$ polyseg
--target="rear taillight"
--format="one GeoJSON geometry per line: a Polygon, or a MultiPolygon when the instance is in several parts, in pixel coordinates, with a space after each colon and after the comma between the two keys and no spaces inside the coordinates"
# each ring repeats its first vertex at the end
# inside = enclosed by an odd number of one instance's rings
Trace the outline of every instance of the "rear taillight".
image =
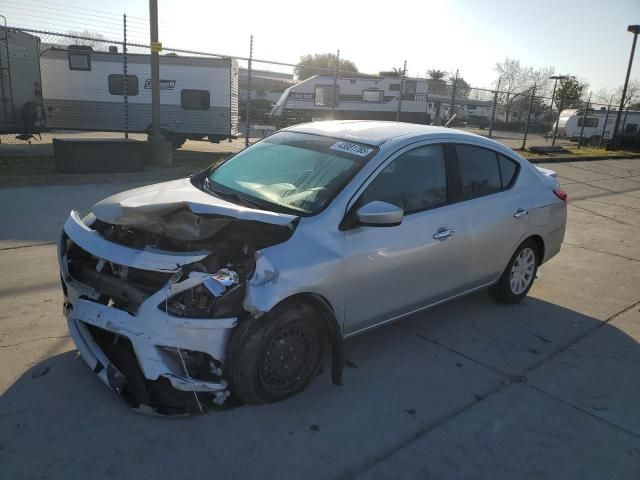
{"type": "Polygon", "coordinates": [[[568,193],[560,188],[558,187],[557,187],[553,189],[553,193],[560,199],[565,202],[569,201],[568,200],[568,193]]]}

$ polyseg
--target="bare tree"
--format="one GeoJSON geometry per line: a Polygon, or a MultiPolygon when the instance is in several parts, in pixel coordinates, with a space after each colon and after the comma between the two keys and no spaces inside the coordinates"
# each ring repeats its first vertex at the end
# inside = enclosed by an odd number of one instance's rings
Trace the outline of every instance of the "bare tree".
{"type": "Polygon", "coordinates": [[[76,37],[84,37],[82,38],[75,38],[75,45],[89,46],[95,49],[99,49],[99,47],[104,47],[106,38],[105,36],[97,32],[86,29],[82,31],[68,31],[67,34],[76,37]]]}
{"type": "MultiPolygon", "coordinates": [[[[623,87],[622,85],[614,89],[602,88],[593,94],[596,102],[604,104],[612,103],[612,107],[617,109],[620,105],[623,87]]],[[[632,107],[640,102],[640,80],[634,79],[629,82],[626,93],[623,108],[632,107]]]]}
{"type": "Polygon", "coordinates": [[[500,85],[498,98],[499,102],[505,106],[506,121],[509,122],[511,111],[514,104],[521,96],[528,94],[535,84],[537,95],[543,95],[547,92],[549,85],[549,78],[554,72],[553,67],[546,67],[535,69],[529,66],[523,66],[518,59],[505,58],[504,62],[496,63],[495,69],[498,75],[500,85]]]}

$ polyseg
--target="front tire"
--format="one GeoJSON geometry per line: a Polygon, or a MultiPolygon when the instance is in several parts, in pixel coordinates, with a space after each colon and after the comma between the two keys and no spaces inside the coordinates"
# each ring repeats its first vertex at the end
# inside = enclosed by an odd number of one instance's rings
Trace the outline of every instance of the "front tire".
{"type": "Polygon", "coordinates": [[[540,260],[540,255],[538,246],[534,240],[528,239],[520,245],[510,260],[498,282],[489,288],[490,294],[497,300],[503,303],[511,304],[520,302],[528,293],[534,282],[540,260]]]}
{"type": "Polygon", "coordinates": [[[321,365],[327,340],[326,324],[319,312],[307,304],[295,303],[276,308],[266,316],[255,319],[246,319],[240,323],[234,332],[227,350],[227,375],[232,393],[247,404],[262,404],[280,401],[290,397],[304,390],[316,375],[321,365]]]}

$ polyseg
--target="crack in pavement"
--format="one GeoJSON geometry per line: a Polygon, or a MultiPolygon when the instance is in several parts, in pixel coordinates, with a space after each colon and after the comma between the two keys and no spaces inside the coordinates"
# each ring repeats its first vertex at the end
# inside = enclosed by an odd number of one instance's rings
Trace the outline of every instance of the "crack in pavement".
{"type": "Polygon", "coordinates": [[[566,245],[587,250],[593,252],[614,256],[625,260],[630,261],[639,262],[640,259],[637,259],[618,254],[592,248],[564,241],[562,245],[566,245]]]}
{"type": "Polygon", "coordinates": [[[20,342],[13,344],[0,345],[0,348],[5,348],[19,346],[29,343],[44,340],[53,339],[57,339],[70,338],[70,335],[64,335],[60,336],[51,336],[41,337],[30,339],[20,342]]]}
{"type": "MultiPolygon", "coordinates": [[[[637,225],[620,220],[594,211],[578,205],[574,201],[571,204],[572,207],[579,209],[596,216],[610,220],[619,224],[625,225],[638,228],[638,225],[637,225]]],[[[575,200],[578,201],[580,200],[575,200]]]]}
{"type": "Polygon", "coordinates": [[[53,245],[56,245],[56,242],[50,242],[46,243],[40,243],[36,244],[22,245],[7,247],[0,247],[0,251],[6,251],[11,250],[24,249],[34,247],[53,245]]]}

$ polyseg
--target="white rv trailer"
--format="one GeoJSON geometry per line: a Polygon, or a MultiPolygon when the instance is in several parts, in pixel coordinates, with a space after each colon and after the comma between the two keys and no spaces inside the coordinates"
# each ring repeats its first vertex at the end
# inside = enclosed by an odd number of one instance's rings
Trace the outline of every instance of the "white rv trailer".
{"type": "MultiPolygon", "coordinates": [[[[41,63],[44,99],[48,129],[62,129],[123,132],[127,121],[129,132],[149,132],[151,123],[151,99],[150,54],[127,54],[127,82],[123,73],[123,53],[102,52],[71,47],[66,49],[52,48],[41,52],[41,63]],[[124,94],[128,101],[128,114],[125,120],[124,94]]],[[[238,65],[234,59],[160,55],[160,112],[162,132],[177,148],[188,139],[202,139],[206,137],[213,142],[238,136],[238,65]]]]}
{"type": "MultiPolygon", "coordinates": [[[[606,107],[598,110],[592,109],[588,109],[586,117],[584,115],[584,109],[566,109],[561,112],[558,123],[558,135],[569,139],[573,141],[578,141],[584,122],[584,130],[582,134],[582,138],[595,145],[599,143],[601,137],[606,140],[612,140],[618,110],[610,109],[608,116],[606,107]]],[[[625,111],[622,112],[618,131],[621,133],[621,139],[622,143],[635,142],[639,132],[640,120],[640,111],[625,111]]]]}
{"type": "MultiPolygon", "coordinates": [[[[397,77],[350,76],[337,78],[337,95],[334,97],[334,77],[330,75],[318,75],[309,78],[285,90],[270,112],[271,123],[280,126],[331,118],[340,119],[350,119],[395,120],[401,88],[401,79],[397,77]]],[[[428,110],[428,87],[425,79],[405,79],[405,89],[402,98],[401,121],[425,124],[431,123],[431,116],[428,110]]]]}
{"type": "Polygon", "coordinates": [[[45,125],[45,117],[42,105],[42,93],[39,54],[40,38],[5,26],[0,26],[0,133],[6,134],[13,133],[21,134],[20,138],[25,139],[30,138],[31,134],[41,131],[45,125]]]}

